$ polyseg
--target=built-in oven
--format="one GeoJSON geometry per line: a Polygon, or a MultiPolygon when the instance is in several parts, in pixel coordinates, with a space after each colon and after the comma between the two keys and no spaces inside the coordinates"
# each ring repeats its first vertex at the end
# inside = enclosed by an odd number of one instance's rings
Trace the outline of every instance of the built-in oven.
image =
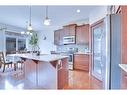
{"type": "Polygon", "coordinates": [[[75,42],[75,36],[65,36],[67,37],[63,37],[63,44],[74,44],[75,42]]]}
{"type": "Polygon", "coordinates": [[[66,53],[68,52],[64,53],[61,53],[61,55],[68,56],[68,68],[69,70],[73,70],[73,54],[71,53],[66,53]]]}

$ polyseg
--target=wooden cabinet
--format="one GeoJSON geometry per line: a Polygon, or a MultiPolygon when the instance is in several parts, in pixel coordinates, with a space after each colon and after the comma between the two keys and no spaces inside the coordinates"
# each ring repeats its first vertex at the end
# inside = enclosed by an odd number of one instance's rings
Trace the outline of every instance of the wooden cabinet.
{"type": "Polygon", "coordinates": [[[62,89],[66,86],[68,85],[68,80],[69,82],[68,78],[69,74],[68,76],[68,65],[67,58],[63,59],[62,60],[62,68],[60,69],[58,69],[58,78],[57,76],[58,80],[58,89],[62,89]]]}
{"type": "Polygon", "coordinates": [[[89,42],[89,24],[87,24],[85,25],[77,26],[76,29],[76,44],[88,44],[89,42]]]}
{"type": "MultiPolygon", "coordinates": [[[[120,7],[117,13],[121,15],[121,63],[123,64],[127,64],[127,6],[120,6],[120,7]]],[[[127,89],[127,72],[126,72],[122,70],[121,71],[121,89],[127,89]]]]}
{"type": "Polygon", "coordinates": [[[57,45],[62,45],[63,41],[64,32],[63,29],[58,29],[60,30],[55,30],[54,33],[54,44],[57,45]]]}
{"type": "Polygon", "coordinates": [[[121,89],[127,89],[127,72],[126,72],[122,70],[121,71],[121,75],[122,73],[121,78],[121,89]]]}
{"type": "Polygon", "coordinates": [[[66,85],[67,87],[69,79],[68,75],[69,77],[68,72],[69,74],[68,69],[68,62],[67,58],[63,58],[62,60],[61,58],[61,64],[59,65],[58,66],[59,60],[53,61],[49,63],[45,62],[43,62],[35,60],[26,60],[24,64],[25,65],[24,68],[25,66],[24,71],[25,72],[24,75],[25,79],[27,79],[31,84],[30,83],[31,88],[42,88],[49,89],[53,88],[53,90],[56,86],[57,83],[57,89],[63,89],[66,85]]]}
{"type": "Polygon", "coordinates": [[[85,25],[78,26],[75,24],[69,24],[71,25],[63,26],[63,29],[56,30],[54,33],[54,44],[57,45],[63,45],[62,41],[63,43],[63,37],[70,36],[75,36],[76,40],[76,44],[82,45],[85,44],[89,44],[89,24],[85,24],[85,25]]]}
{"type": "Polygon", "coordinates": [[[75,36],[76,35],[75,31],[76,33],[76,24],[71,24],[63,27],[64,31],[64,36],[75,36]]]}
{"type": "Polygon", "coordinates": [[[121,6],[121,54],[122,58],[121,56],[122,60],[122,64],[127,64],[127,6],[121,6]]]}
{"type": "Polygon", "coordinates": [[[64,26],[63,29],[55,30],[54,33],[54,44],[57,45],[63,45],[63,37],[70,36],[75,36],[76,26],[76,24],[72,24],[70,25],[64,26]]]}
{"type": "Polygon", "coordinates": [[[58,31],[60,32],[59,45],[63,45],[63,43],[64,31],[65,30],[61,29],[58,31]]]}
{"type": "Polygon", "coordinates": [[[89,55],[87,54],[74,54],[74,69],[82,70],[89,71],[89,55]]]}

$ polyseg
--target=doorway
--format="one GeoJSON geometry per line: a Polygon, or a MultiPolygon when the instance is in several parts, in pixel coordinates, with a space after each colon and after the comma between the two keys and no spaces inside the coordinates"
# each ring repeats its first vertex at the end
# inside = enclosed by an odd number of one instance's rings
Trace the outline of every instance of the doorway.
{"type": "Polygon", "coordinates": [[[104,24],[103,19],[97,22],[98,23],[93,24],[91,28],[92,30],[92,71],[91,71],[93,76],[102,81],[103,79],[102,72],[104,64],[103,63],[103,49],[105,49],[105,47],[104,43],[105,41],[104,40],[105,36],[104,38],[105,35],[103,27],[104,27],[103,24],[103,22],[104,24]]]}

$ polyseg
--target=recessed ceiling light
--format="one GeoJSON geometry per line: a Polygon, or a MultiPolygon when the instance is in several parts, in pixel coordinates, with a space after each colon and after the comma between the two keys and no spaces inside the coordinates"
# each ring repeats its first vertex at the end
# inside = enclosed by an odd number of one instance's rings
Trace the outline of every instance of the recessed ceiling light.
{"type": "Polygon", "coordinates": [[[80,13],[80,9],[77,9],[77,13],[80,13]]]}

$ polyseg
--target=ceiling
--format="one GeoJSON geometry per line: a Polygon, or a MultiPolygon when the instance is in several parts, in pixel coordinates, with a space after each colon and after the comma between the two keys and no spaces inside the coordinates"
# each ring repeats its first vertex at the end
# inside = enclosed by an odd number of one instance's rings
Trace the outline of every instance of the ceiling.
{"type": "MultiPolygon", "coordinates": [[[[32,6],[32,25],[34,30],[39,31],[43,31],[47,29],[54,29],[58,27],[62,27],[62,26],[67,24],[68,23],[75,21],[86,19],[89,17],[90,13],[92,13],[92,11],[98,10],[104,6],[90,6],[84,5],[86,6],[50,6],[48,7],[49,11],[48,12],[49,18],[51,18],[51,25],[49,26],[45,26],[43,23],[44,18],[45,20],[45,6],[32,6]],[[79,13],[77,13],[76,10],[79,9],[82,11],[79,13]]],[[[15,26],[20,27],[25,29],[27,25],[27,21],[29,20],[29,6],[23,6],[19,5],[21,6],[0,6],[0,23],[2,23],[15,26]]]]}

